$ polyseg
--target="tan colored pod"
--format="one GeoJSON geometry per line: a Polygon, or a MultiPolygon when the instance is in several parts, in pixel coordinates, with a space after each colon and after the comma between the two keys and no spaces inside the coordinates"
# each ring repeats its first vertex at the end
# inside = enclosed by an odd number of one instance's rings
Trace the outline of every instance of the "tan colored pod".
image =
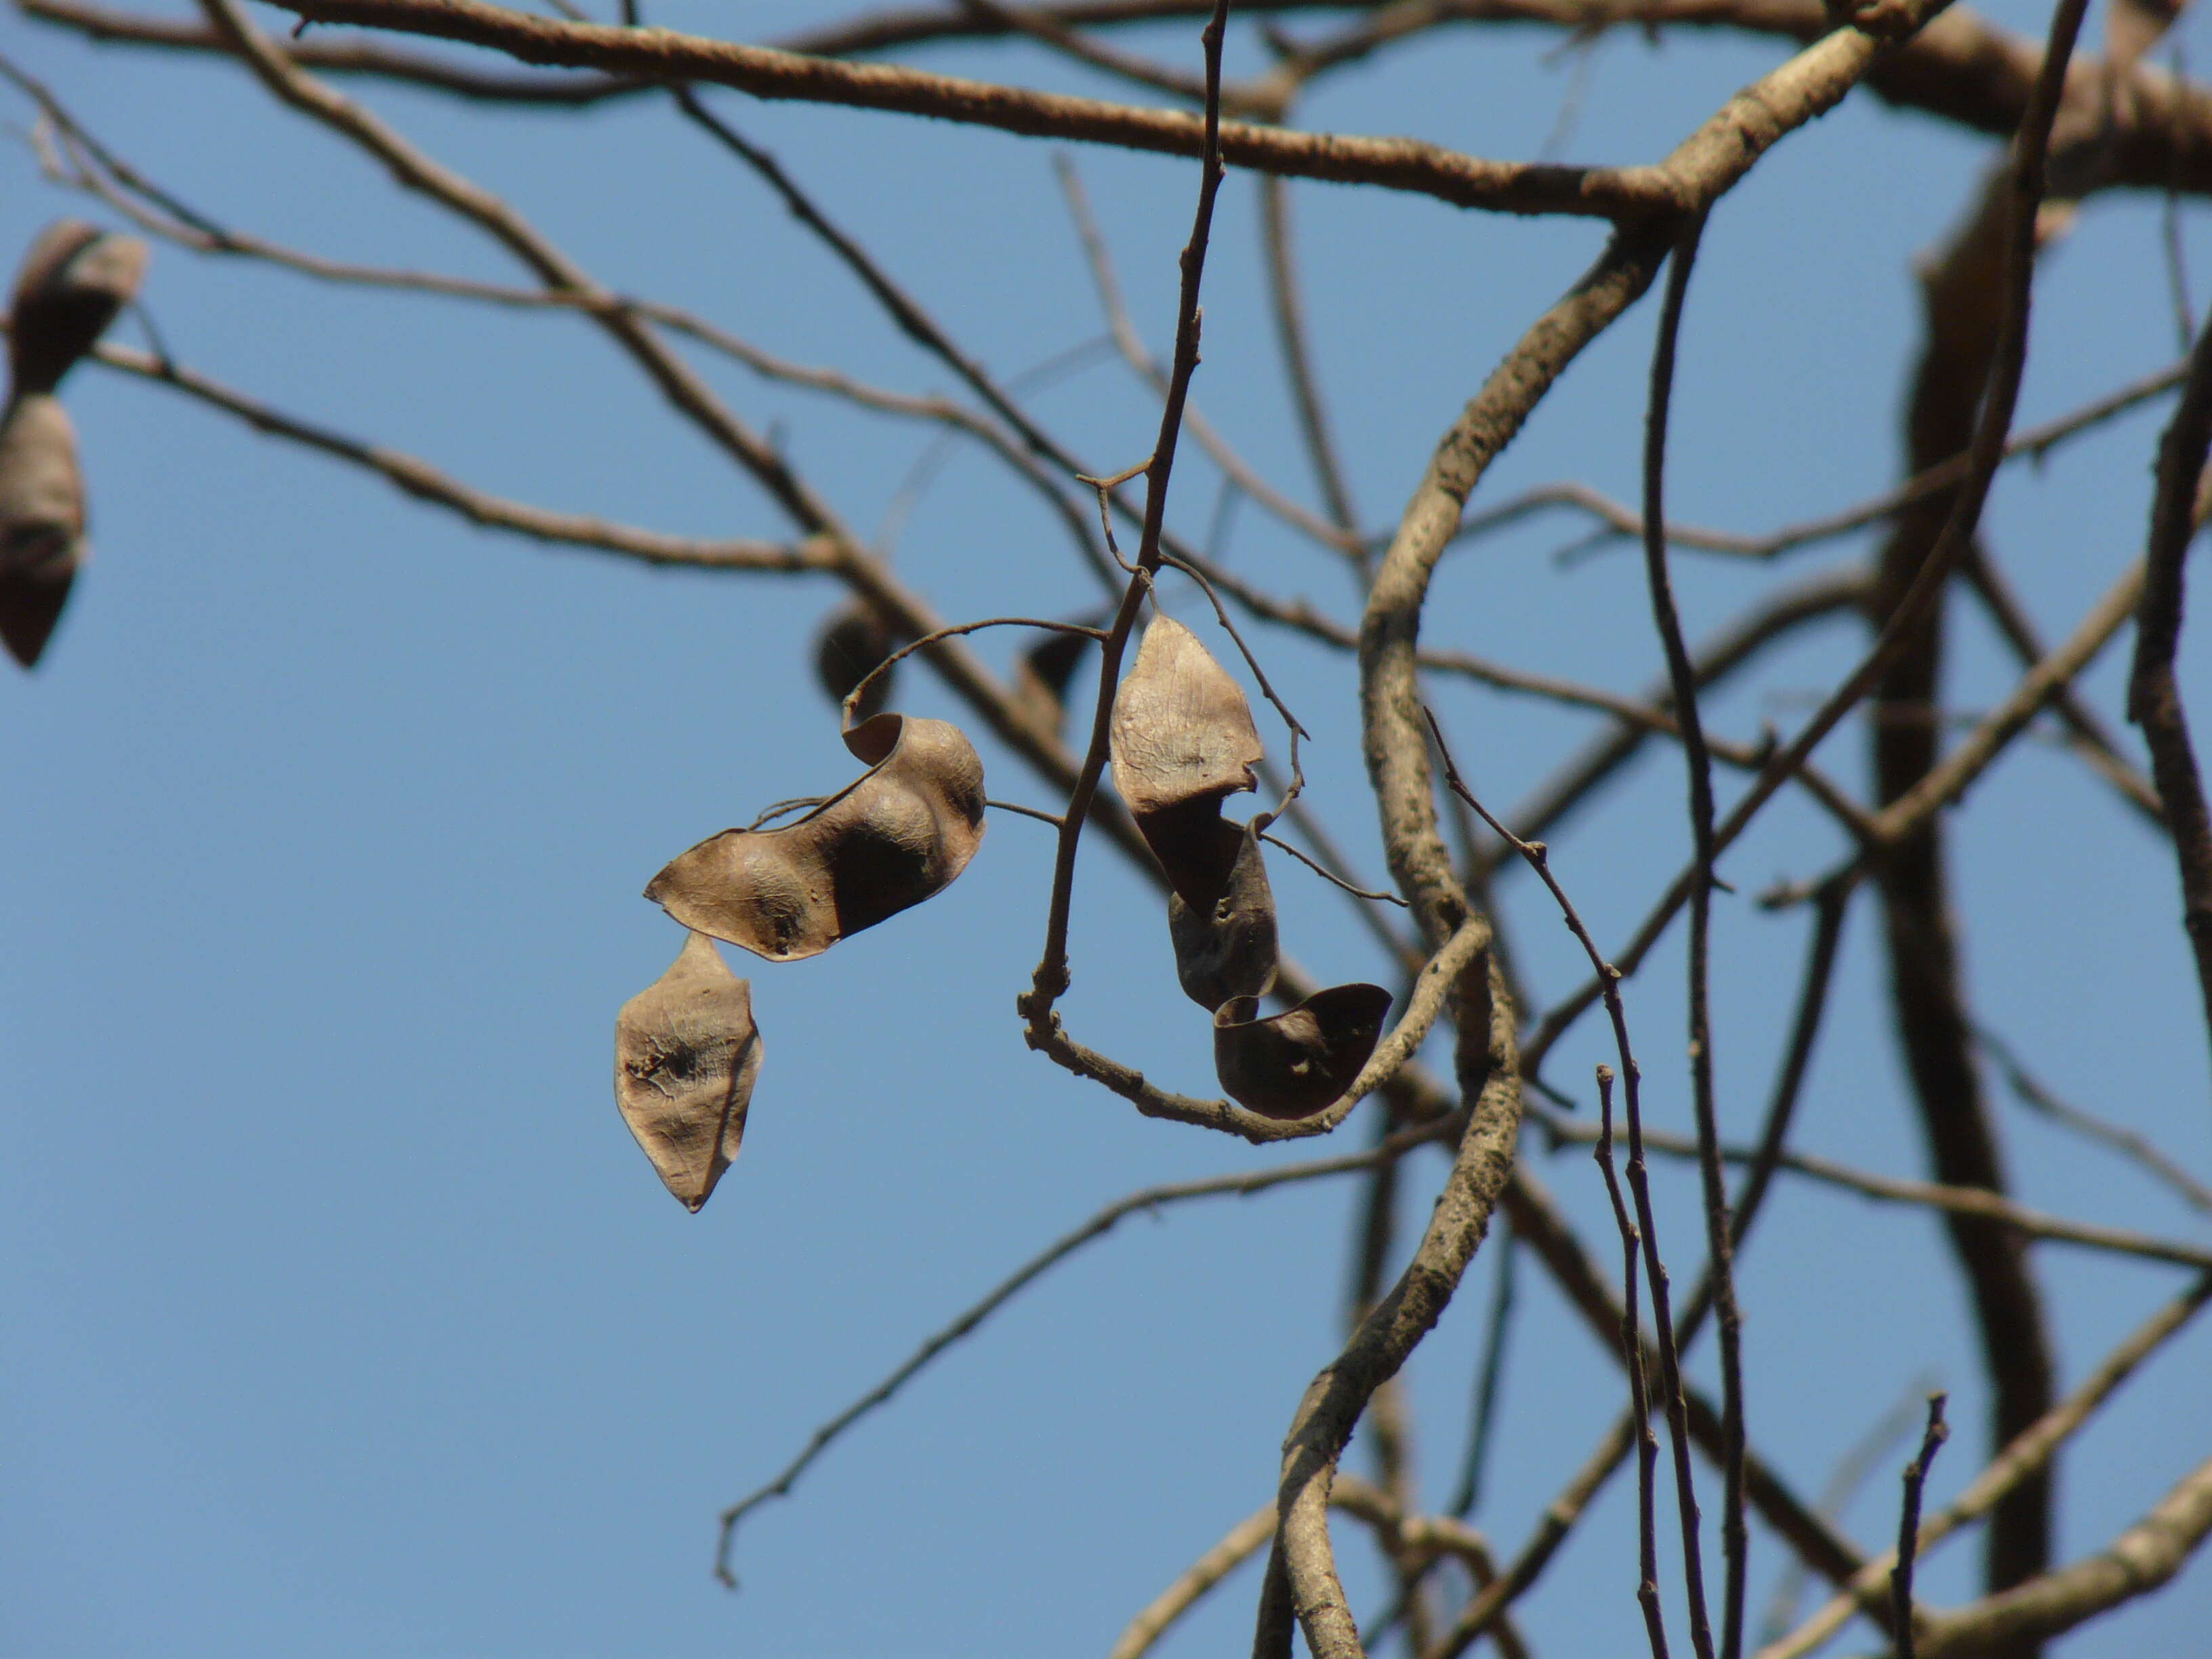
{"type": "Polygon", "coordinates": [[[975,749],[956,726],[940,720],[890,714],[876,716],[843,733],[848,749],[872,769],[859,781],[793,824],[767,831],[729,830],[689,849],[665,866],[645,890],[682,924],[776,961],[799,961],[936,894],[955,879],[972,858],[985,832],[983,769],[975,749]]]}
{"type": "Polygon", "coordinates": [[[1264,753],[1244,692],[1188,627],[1163,614],[1154,618],[1146,630],[1135,662],[1117,688],[1109,732],[1115,787],[1140,823],[1146,817],[1256,787],[1254,767],[1264,753]]]}
{"type": "Polygon", "coordinates": [[[709,939],[695,931],[663,977],[623,1006],[617,1020],[615,1092],[623,1119],[671,1193],[693,1213],[700,1210],[740,1149],[749,1103],[762,1063],[763,1046],[751,1012],[750,981],[735,977],[709,939]]]}
{"type": "Polygon", "coordinates": [[[1255,823],[1241,826],[1216,817],[1212,826],[1222,853],[1218,875],[1206,871],[1195,902],[1187,902],[1180,893],[1171,893],[1167,908],[1179,982],[1185,993],[1211,1013],[1232,999],[1263,995],[1276,981],[1278,951],[1276,913],[1255,823]]]}
{"type": "Polygon", "coordinates": [[[15,393],[52,392],[70,368],[92,348],[118,312],[136,296],[149,259],[147,244],[136,238],[100,230],[84,221],[58,221],[43,231],[27,254],[10,300],[10,368],[15,393]]]}
{"type": "Polygon", "coordinates": [[[1323,989],[1288,1011],[1268,1018],[1258,1018],[1256,1000],[1243,997],[1223,1005],[1214,1016],[1217,1075],[1227,1095],[1253,1112],[1282,1121],[1312,1116],[1341,1097],[1355,1081],[1378,1043],[1393,1000],[1390,992],[1372,984],[1355,983],[1323,989]]]}
{"type": "Polygon", "coordinates": [[[16,398],[0,416],[0,639],[20,664],[27,668],[38,661],[67,599],[82,557],[85,518],[82,489],[71,422],[60,404],[50,395],[33,394],[16,398]]]}

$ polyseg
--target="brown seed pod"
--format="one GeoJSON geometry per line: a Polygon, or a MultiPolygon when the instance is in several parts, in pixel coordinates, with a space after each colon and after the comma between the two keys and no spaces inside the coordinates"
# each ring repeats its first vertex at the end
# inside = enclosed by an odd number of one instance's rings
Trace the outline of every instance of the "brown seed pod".
{"type": "Polygon", "coordinates": [[[1140,823],[1148,816],[1256,787],[1254,766],[1264,753],[1244,693],[1188,628],[1165,615],[1156,617],[1146,629],[1134,664],[1117,688],[1110,725],[1110,755],[1115,788],[1140,823]]]}
{"type": "Polygon", "coordinates": [[[696,1214],[739,1152],[750,1100],[763,1060],[763,1042],[752,1017],[750,981],[736,978],[707,936],[694,932],[662,978],[623,1005],[617,1019],[615,1091],[624,1120],[671,1193],[696,1214]]]}
{"type": "Polygon", "coordinates": [[[89,350],[121,308],[135,296],[145,270],[149,249],[139,239],[103,231],[81,220],[61,220],[46,228],[27,252],[10,301],[10,366],[15,393],[52,392],[70,368],[89,350]]]}
{"type": "Polygon", "coordinates": [[[975,749],[957,728],[945,721],[895,714],[878,715],[844,732],[847,748],[872,769],[863,777],[794,823],[770,831],[729,830],[687,850],[664,868],[645,890],[678,921],[774,961],[801,960],[936,894],[964,870],[985,833],[983,770],[975,749]]]}
{"type": "Polygon", "coordinates": [[[1214,1019],[1217,1075],[1225,1092],[1247,1109],[1273,1120],[1288,1121],[1310,1116],[1339,1098],[1350,1088],[1377,1045],[1393,999],[1389,992],[1372,984],[1354,983],[1322,989],[1296,1006],[1270,1018],[1258,1018],[1256,1000],[1241,997],[1220,1006],[1214,1019]]]}
{"type": "Polygon", "coordinates": [[[1264,752],[1244,694],[1189,629],[1163,614],[1148,625],[1134,663],[1116,690],[1109,732],[1115,784],[1176,893],[1193,907],[1210,907],[1224,868],[1218,813],[1224,795],[1255,787],[1254,767],[1264,752]]]}
{"type": "Polygon", "coordinates": [[[1012,690],[1016,699],[1040,714],[1056,737],[1065,732],[1067,690],[1087,648],[1094,642],[1087,635],[1073,633],[1050,633],[1018,659],[1015,665],[1012,690]]]}
{"type": "MultiPolygon", "coordinates": [[[[845,697],[905,641],[902,629],[874,607],[856,599],[827,617],[817,636],[815,661],[817,678],[832,700],[842,707],[845,697]]],[[[882,712],[890,699],[896,669],[878,675],[854,713],[856,724],[882,712]]]]}
{"type": "Polygon", "coordinates": [[[1278,949],[1276,912],[1261,848],[1258,823],[1242,826],[1215,818],[1218,876],[1200,890],[1199,902],[1187,902],[1179,893],[1171,893],[1168,904],[1169,928],[1175,951],[1179,981],[1186,994],[1211,1013],[1231,999],[1261,996],[1273,986],[1276,976],[1278,949]]]}
{"type": "Polygon", "coordinates": [[[16,398],[0,418],[0,639],[20,664],[27,668],[38,661],[64,606],[81,559],[85,514],[72,426],[62,405],[50,395],[34,394],[16,398]]]}

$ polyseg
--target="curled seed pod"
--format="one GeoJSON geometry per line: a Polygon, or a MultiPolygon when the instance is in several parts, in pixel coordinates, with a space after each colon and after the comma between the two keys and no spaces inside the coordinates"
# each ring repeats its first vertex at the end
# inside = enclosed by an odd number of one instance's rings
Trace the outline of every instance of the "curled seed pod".
{"type": "Polygon", "coordinates": [[[1221,1006],[1214,1019],[1217,1074],[1225,1093],[1255,1113],[1283,1121],[1304,1118],[1322,1110],[1348,1091],[1379,1042],[1392,994],[1372,984],[1355,983],[1322,989],[1296,1006],[1270,1018],[1258,1018],[1256,1000],[1242,997],[1221,1006]]]}
{"type": "Polygon", "coordinates": [[[52,392],[70,368],[91,348],[120,309],[135,296],[144,273],[149,249],[139,239],[103,231],[81,220],[62,220],[46,228],[27,252],[11,297],[10,366],[16,393],[52,392]]]}
{"type": "Polygon", "coordinates": [[[1094,642],[1084,634],[1051,632],[1016,661],[1012,689],[1017,700],[1039,714],[1056,737],[1065,732],[1066,701],[1069,686],[1087,648],[1094,642]]]}
{"type": "Polygon", "coordinates": [[[1146,629],[1134,664],[1117,689],[1109,732],[1115,788],[1137,818],[1256,787],[1253,768],[1264,753],[1244,693],[1188,628],[1165,615],[1156,617],[1146,629]]]}
{"type": "Polygon", "coordinates": [[[49,394],[31,394],[14,400],[0,420],[0,639],[20,664],[29,668],[39,659],[66,600],[81,559],[85,519],[82,485],[71,422],[60,404],[49,394]]]}
{"type": "Polygon", "coordinates": [[[729,830],[682,853],[656,876],[645,892],[680,923],[776,961],[802,960],[937,893],[956,878],[972,857],[984,834],[984,783],[981,759],[963,733],[946,721],[884,714],[844,732],[848,750],[872,768],[861,779],[787,827],[765,831],[729,830]]]}
{"type": "MultiPolygon", "coordinates": [[[[854,599],[830,614],[817,635],[815,662],[818,680],[833,701],[842,706],[845,697],[904,642],[903,631],[873,605],[854,599]]],[[[882,712],[890,699],[896,669],[878,676],[854,712],[856,723],[882,712]]]]}
{"type": "Polygon", "coordinates": [[[662,978],[624,1005],[617,1019],[615,1093],[625,1121],[671,1193],[696,1214],[739,1152],[750,1100],[762,1063],[763,1045],[752,1016],[750,981],[736,978],[707,936],[694,932],[662,978]]]}
{"type": "Polygon", "coordinates": [[[1276,912],[1260,845],[1258,823],[1242,826],[1215,818],[1216,842],[1226,855],[1218,860],[1219,876],[1201,890],[1198,902],[1186,902],[1180,893],[1170,894],[1167,909],[1179,981],[1185,993],[1211,1013],[1231,999],[1258,997],[1272,988],[1276,976],[1278,949],[1276,912]]]}

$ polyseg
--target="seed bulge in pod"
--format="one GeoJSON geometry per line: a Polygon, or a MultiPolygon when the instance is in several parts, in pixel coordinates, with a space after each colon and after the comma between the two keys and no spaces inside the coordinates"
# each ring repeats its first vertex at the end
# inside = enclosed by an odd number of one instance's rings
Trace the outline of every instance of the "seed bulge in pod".
{"type": "Polygon", "coordinates": [[[933,896],[955,879],[972,858],[985,833],[983,769],[974,747],[957,726],[940,720],[886,713],[846,730],[845,745],[872,769],[804,817],[775,830],[728,830],[678,854],[649,883],[645,893],[682,924],[776,961],[799,961],[933,896]]]}
{"type": "Polygon", "coordinates": [[[1255,823],[1241,826],[1217,818],[1213,822],[1217,842],[1226,854],[1223,866],[1198,889],[1198,902],[1187,902],[1179,892],[1171,892],[1168,902],[1169,924],[1180,984],[1186,994],[1211,1013],[1232,998],[1261,996],[1273,985],[1277,970],[1278,943],[1276,914],[1255,823]]]}

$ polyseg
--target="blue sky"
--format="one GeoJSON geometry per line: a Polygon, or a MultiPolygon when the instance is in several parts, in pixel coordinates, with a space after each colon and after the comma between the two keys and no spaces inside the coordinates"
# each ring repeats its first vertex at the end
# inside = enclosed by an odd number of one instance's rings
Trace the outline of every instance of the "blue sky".
{"type": "MultiPolygon", "coordinates": [[[[1311,1372],[1334,1351],[1355,1188],[1321,1183],[1139,1218],[1055,1272],[747,1522],[741,1595],[708,1577],[714,1514],[1020,1259],[1101,1204],[1149,1183],[1308,1157],[1143,1121],[1024,1049],[1012,1010],[1042,939],[1051,842],[1042,827],[995,818],[981,855],[951,890],[813,962],[750,973],[768,1053],[742,1158],[698,1217],[686,1215],[635,1148],[607,1085],[615,1009],[672,958],[682,934],[637,895],[660,864],[770,802],[851,775],[832,712],[811,684],[820,580],[655,571],[476,531],[156,389],[93,368],[69,386],[92,497],[94,550],[45,664],[0,679],[0,1647],[33,1656],[1089,1653],[1270,1489],[1276,1443],[1311,1372]]],[[[1681,516],[1751,531],[1854,501],[1893,481],[1896,410],[1917,334],[1910,261],[1950,225],[1990,147],[1859,98],[1780,146],[1713,219],[1683,342],[1671,500],[1681,516]]],[[[145,297],[182,360],[306,417],[423,455],[481,488],[699,534],[780,534],[769,508],[576,320],[318,287],[306,278],[158,249],[145,297]]],[[[2075,765],[2044,744],[2012,752],[1951,817],[1976,1007],[2059,1089],[2212,1170],[2206,1049],[2165,850],[2075,765]]],[[[577,118],[469,110],[427,94],[352,88],[432,151],[507,196],[609,285],[695,307],[764,347],[916,391],[951,389],[750,178],[664,106],[641,100],[577,118]]],[[[1463,214],[1423,199],[1303,186],[1297,193],[1310,314],[1356,495],[1388,524],[1459,404],[1601,232],[1463,214]]],[[[783,158],[958,337],[1002,376],[1097,337],[1103,324],[1042,147],[940,125],[716,96],[714,106],[783,158]]],[[[1788,1186],[1744,1262],[1751,1435],[1805,1491],[1914,1378],[1932,1370],[1961,1426],[1931,1489],[1953,1495],[1978,1466],[1981,1389],[1952,1276],[1930,1270],[1935,1224],[1802,1184],[1788,1186]]],[[[496,252],[300,123],[237,70],[95,50],[9,14],[0,42],[124,155],[238,228],[336,256],[515,279],[496,252]]],[[[1660,666],[1638,570],[1619,553],[1562,568],[1548,555],[1576,532],[1534,521],[1455,554],[1429,611],[1428,638],[1631,691],[1660,666]]],[[[2156,203],[2096,200],[2045,262],[2023,422],[2063,411],[2176,356],[2156,203]]],[[[1308,125],[1532,155],[1554,126],[1571,64],[1535,31],[1455,32],[1326,84],[1308,125]]],[[[2047,634],[2056,637],[2141,550],[2157,408],[2003,477],[1988,529],[2047,634]]],[[[1063,536],[984,456],[959,451],[906,520],[895,559],[949,615],[1065,613],[1091,601],[1063,536]]],[[[1166,1082],[1208,1089],[1204,1023],[1170,973],[1158,901],[1107,848],[1083,866],[1071,1029],[1166,1082]]],[[[1532,1274],[1479,1522],[1510,1550],[1580,1460],[1622,1395],[1616,1367],[1532,1274]]],[[[2212,1332],[2198,1328],[2151,1366],[2080,1441],[2064,1474],[2067,1557],[2097,1547],[2201,1455],[2212,1332]]],[[[1195,398],[1268,477],[1310,500],[1256,259],[1250,181],[1222,198],[1195,398]]],[[[1921,1170],[1883,1007],[1878,944],[1863,908],[1845,943],[1837,1006],[1801,1115],[1800,1145],[1899,1173],[1921,1170]]],[[[1600,47],[1566,154],[1656,157],[1780,50],[1771,42],[1624,34],[1600,47]]],[[[1651,307],[1577,363],[1479,499],[1559,477],[1633,495],[1651,307]]],[[[1686,851],[1679,763],[1657,752],[1559,840],[1556,863],[1602,943],[1619,945],[1686,851]]],[[[911,427],[708,365],[715,385],[866,532],[929,444],[911,427]]],[[[1731,1133],[1747,1133],[1763,1102],[1809,919],[1723,902],[1717,1047],[1731,1133]]],[[[1638,1640],[1628,1487],[1618,1482],[1524,1606],[1545,1651],[1624,1651],[1638,1640]]],[[[1163,349],[1189,165],[1115,152],[1078,156],[1139,327],[1163,349]]],[[[2126,1167],[1996,1099],[2027,1201],[2083,1218],[2203,1240],[2203,1222],[2126,1167]]],[[[1381,872],[1342,658],[1292,638],[1266,655],[1315,741],[1312,797],[1370,879],[1381,872]]],[[[1583,716],[1453,687],[1437,692],[1468,775],[1493,805],[1523,795],[1591,728],[1583,716]]],[[[2040,1247],[2068,1382],[2180,1285],[2179,1271],[2040,1247]]],[[[1450,1484],[1492,1268],[1484,1261],[1410,1370],[1432,1501],[1450,1484]]],[[[1087,459],[1116,468],[1142,458],[1158,418],[1115,363],[1059,380],[1033,407],[1087,459]]],[[[1813,632],[1715,703],[1722,731],[1793,721],[1863,642],[1848,623],[1813,632]]],[[[1687,1123],[1678,939],[1630,985],[1654,1120],[1687,1123]]],[[[1384,975],[1340,897],[1288,866],[1274,878],[1291,952],[1332,981],[1384,975]]],[[[1243,574],[1346,613],[1343,574],[1246,504],[1224,556],[1243,574]]],[[[1824,822],[1784,798],[1729,858],[1745,893],[1822,870],[1842,850],[1824,822]]],[[[2069,1650],[2180,1652],[2212,1614],[2202,1564],[2069,1650]]],[[[1505,915],[1540,997],[1581,978],[1571,942],[1534,889],[1507,890],[1505,915]]],[[[1,150],[0,248],[82,205],[1,150]]],[[[1732,614],[1776,578],[1685,557],[1678,572],[1693,633],[1732,614]]],[[[1978,615],[1962,606],[1949,694],[1984,708],[2014,671],[1978,615]]],[[[933,49],[923,61],[1035,84],[1104,88],[1033,50],[933,49]]],[[[1159,1650],[1217,1653],[1245,1640],[1256,1580],[1249,1571],[1159,1650]]],[[[767,38],[834,13],[796,5],[657,9],[670,24],[767,38]]],[[[1603,1247],[1603,1194],[1589,1162],[1526,1154],[1603,1247]]],[[[1695,1269],[1690,1186],[1659,1171],[1662,1233],[1680,1280],[1695,1269]]],[[[1200,534],[1218,477],[1194,450],[1176,471],[1176,520],[1200,534]]],[[[1924,1570],[1938,1602],[1972,1595],[1975,1547],[1954,1544],[1924,1570]]],[[[1054,805],[972,722],[994,794],[1054,805]]],[[[1879,1478],[1847,1518],[1875,1547],[1893,1533],[1894,1480],[1879,1478]]],[[[1587,1023],[1551,1062],[1564,1088],[1608,1056],[1587,1023]]],[[[1356,1607],[1381,1595],[1370,1551],[1340,1534],[1356,1607]]],[[[2202,302],[2212,246],[2195,209],[2185,221],[2202,302]]],[[[1194,65],[1194,27],[1133,37],[1194,65]]],[[[1821,754],[1856,781],[1863,737],[1839,734],[1821,754]]],[[[2212,697],[2199,637],[2185,642],[2192,702],[2212,697]]],[[[2124,647],[2087,686],[2116,713],[2124,647]]],[[[921,675],[903,706],[961,718],[921,675]]],[[[1863,540],[1797,556],[1805,570],[1863,555],[1863,540]]],[[[1757,1544],[1754,1608],[1780,1558],[1757,1544]]]]}

